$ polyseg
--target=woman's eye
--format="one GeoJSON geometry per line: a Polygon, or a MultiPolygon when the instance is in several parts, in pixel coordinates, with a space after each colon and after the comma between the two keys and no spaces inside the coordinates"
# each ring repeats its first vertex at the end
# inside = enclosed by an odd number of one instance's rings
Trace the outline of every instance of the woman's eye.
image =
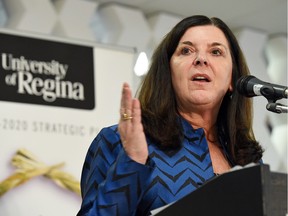
{"type": "Polygon", "coordinates": [[[222,54],[221,50],[217,49],[213,50],[212,49],[212,54],[215,55],[221,55],[222,54]]]}
{"type": "Polygon", "coordinates": [[[186,55],[192,52],[191,51],[189,48],[185,47],[181,49],[181,54],[186,55]]]}

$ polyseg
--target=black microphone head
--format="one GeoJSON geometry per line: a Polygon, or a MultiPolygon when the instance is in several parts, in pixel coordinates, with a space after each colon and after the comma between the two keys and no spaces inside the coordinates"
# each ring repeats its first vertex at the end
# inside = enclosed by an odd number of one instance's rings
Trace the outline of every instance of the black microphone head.
{"type": "Polygon", "coordinates": [[[249,75],[250,76],[244,76],[239,79],[236,84],[236,87],[239,93],[247,97],[259,96],[263,96],[267,99],[273,101],[275,101],[282,98],[288,98],[288,91],[286,86],[283,86],[262,81],[253,76],[249,75]]]}
{"type": "Polygon", "coordinates": [[[255,96],[255,95],[252,89],[250,89],[250,85],[248,85],[248,82],[252,79],[257,79],[254,76],[250,75],[246,76],[243,76],[239,78],[236,84],[237,92],[238,90],[239,94],[249,97],[251,97],[255,96]]]}

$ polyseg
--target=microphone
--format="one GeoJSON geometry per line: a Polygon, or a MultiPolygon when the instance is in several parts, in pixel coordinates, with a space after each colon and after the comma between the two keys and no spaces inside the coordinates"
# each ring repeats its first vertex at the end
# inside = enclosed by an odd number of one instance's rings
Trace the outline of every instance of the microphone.
{"type": "Polygon", "coordinates": [[[269,100],[271,100],[275,101],[279,99],[286,98],[288,98],[288,92],[287,87],[262,81],[253,76],[249,75],[250,76],[244,76],[239,79],[236,84],[236,87],[239,93],[247,97],[262,96],[263,96],[269,100]]]}

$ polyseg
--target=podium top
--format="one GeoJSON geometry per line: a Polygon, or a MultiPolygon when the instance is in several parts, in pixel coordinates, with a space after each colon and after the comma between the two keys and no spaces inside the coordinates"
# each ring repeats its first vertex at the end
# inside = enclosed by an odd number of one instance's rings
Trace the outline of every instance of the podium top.
{"type": "Polygon", "coordinates": [[[156,214],[158,216],[183,216],[190,215],[205,216],[209,215],[234,216],[284,216],[287,212],[287,174],[270,172],[269,165],[262,164],[245,167],[228,172],[215,177],[193,192],[178,201],[163,209],[163,210],[156,214]]]}

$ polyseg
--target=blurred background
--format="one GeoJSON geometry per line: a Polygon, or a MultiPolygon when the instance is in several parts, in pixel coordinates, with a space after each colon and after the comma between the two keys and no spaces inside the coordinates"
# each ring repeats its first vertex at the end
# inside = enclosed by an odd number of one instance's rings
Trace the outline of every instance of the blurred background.
{"type": "MultiPolygon", "coordinates": [[[[206,15],[210,17],[218,17],[228,24],[235,34],[246,57],[252,75],[256,76],[260,80],[277,84],[287,86],[287,0],[204,0],[119,0],[115,1],[105,0],[0,0],[0,32],[10,31],[43,37],[59,38],[63,41],[78,41],[84,43],[109,46],[113,49],[126,48],[133,50],[133,63],[129,69],[118,67],[116,71],[104,71],[112,78],[116,74],[127,73],[131,74],[132,79],[128,80],[135,93],[149,66],[149,60],[155,47],[172,27],[184,17],[194,15],[206,15]]],[[[288,119],[286,113],[278,114],[266,111],[267,100],[261,96],[253,98],[254,108],[254,132],[256,137],[265,149],[263,162],[269,164],[272,171],[283,172],[287,173],[287,125],[288,119]]],[[[282,99],[277,102],[287,105],[287,99],[282,99]]],[[[113,64],[113,58],[110,63],[113,64]]]]}

